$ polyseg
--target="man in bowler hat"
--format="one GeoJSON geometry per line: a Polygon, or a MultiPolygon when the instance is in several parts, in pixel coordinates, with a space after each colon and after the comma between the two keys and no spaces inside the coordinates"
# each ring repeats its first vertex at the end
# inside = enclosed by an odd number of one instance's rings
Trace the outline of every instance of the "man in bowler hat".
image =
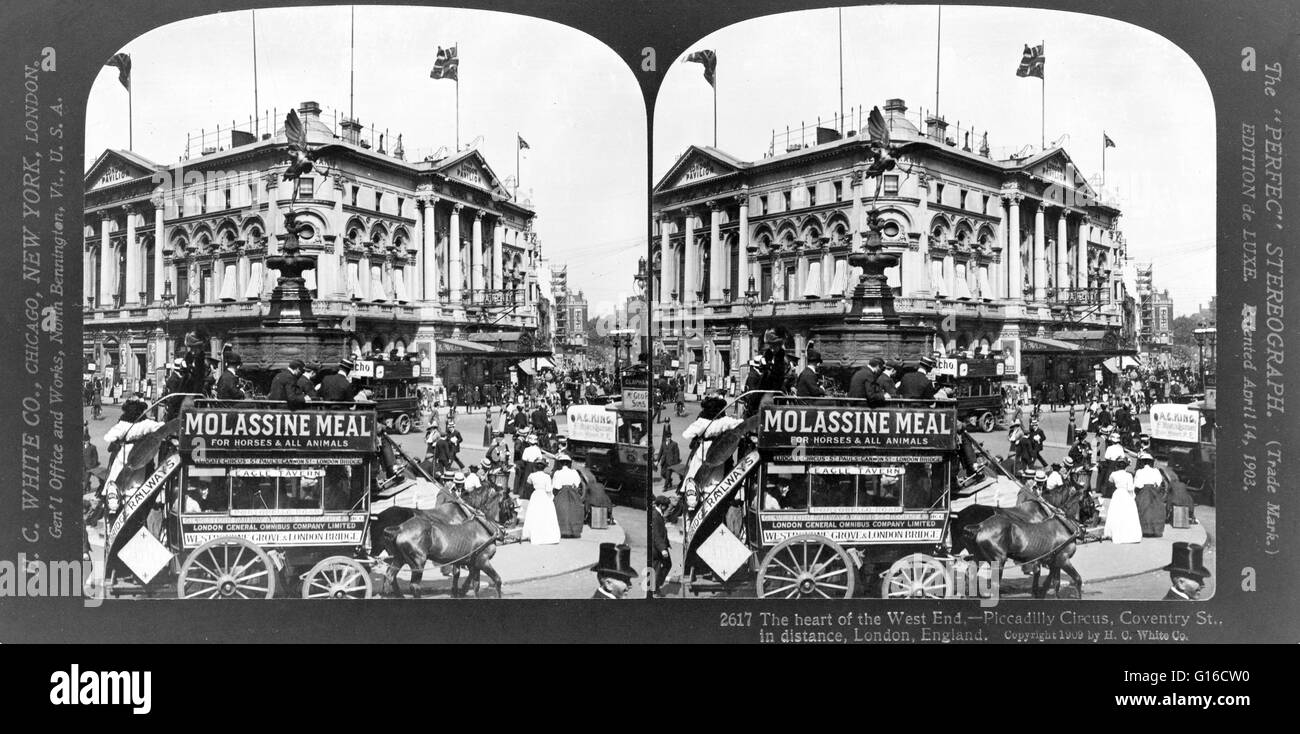
{"type": "Polygon", "coordinates": [[[216,398],[222,400],[238,400],[247,397],[239,386],[236,370],[242,363],[242,358],[236,353],[230,352],[225,355],[225,366],[221,371],[216,383],[216,398]]]}
{"type": "Polygon", "coordinates": [[[1174,600],[1183,601],[1196,600],[1204,584],[1205,579],[1211,576],[1210,571],[1203,566],[1203,545],[1184,542],[1174,542],[1172,548],[1172,561],[1162,569],[1169,572],[1171,587],[1162,600],[1169,601],[1174,600]]]}
{"type": "Polygon", "coordinates": [[[285,401],[292,407],[303,405],[308,400],[300,385],[299,379],[303,374],[305,365],[301,359],[294,359],[289,362],[287,367],[274,377],[270,386],[268,400],[285,401]]]}
{"type": "Polygon", "coordinates": [[[598,587],[591,599],[623,599],[631,588],[632,580],[636,575],[631,566],[630,555],[631,547],[625,544],[601,543],[599,547],[599,562],[591,569],[596,573],[598,587]]]}

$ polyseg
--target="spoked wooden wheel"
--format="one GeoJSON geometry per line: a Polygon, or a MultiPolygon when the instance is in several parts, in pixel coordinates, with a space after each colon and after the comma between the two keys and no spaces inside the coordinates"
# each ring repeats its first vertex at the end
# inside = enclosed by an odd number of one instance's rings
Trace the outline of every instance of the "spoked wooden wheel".
{"type": "Polygon", "coordinates": [[[821,536],[805,535],[786,539],[770,551],[761,564],[757,581],[758,597],[795,599],[806,598],[822,599],[851,598],[855,589],[856,568],[849,554],[835,542],[821,536]]]}
{"type": "Polygon", "coordinates": [[[320,561],[302,578],[302,599],[362,599],[371,598],[374,591],[372,578],[365,566],[355,559],[344,556],[333,556],[320,561]]]}
{"type": "Polygon", "coordinates": [[[950,575],[943,563],[928,555],[916,553],[904,557],[893,563],[882,578],[882,598],[890,599],[899,598],[946,598],[953,594],[950,575]]]}
{"type": "Polygon", "coordinates": [[[236,537],[222,537],[206,542],[190,553],[180,569],[178,584],[178,596],[183,599],[248,599],[273,597],[276,589],[276,569],[267,553],[249,540],[236,537]]]}
{"type": "Polygon", "coordinates": [[[410,415],[406,414],[399,414],[393,421],[394,431],[398,434],[406,434],[410,432],[413,424],[410,415]]]}

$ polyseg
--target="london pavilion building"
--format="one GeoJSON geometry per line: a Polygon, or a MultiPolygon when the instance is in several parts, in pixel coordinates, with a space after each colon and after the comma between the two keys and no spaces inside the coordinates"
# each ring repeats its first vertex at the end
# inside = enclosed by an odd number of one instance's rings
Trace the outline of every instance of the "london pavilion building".
{"type": "Polygon", "coordinates": [[[1055,147],[1000,159],[992,155],[985,136],[950,130],[942,119],[910,120],[903,100],[891,99],[883,110],[899,165],[876,179],[864,176],[872,155],[865,131],[816,129],[808,145],[792,136],[785,146],[774,133],[773,148],[761,161],[745,161],[713,147],[691,146],[654,188],[655,290],[663,358],[680,360],[690,389],[700,385],[713,389],[743,383],[743,372],[763,331],[775,327],[802,361],[807,342],[824,330],[843,327],[860,270],[849,267],[849,253],[861,250],[871,209],[877,211],[882,249],[898,257],[899,265],[886,271],[900,322],[910,328],[933,328],[933,350],[947,357],[967,353],[1005,359],[1009,374],[1022,373],[1032,386],[1043,380],[1091,380],[1095,363],[1115,354],[1133,354],[1132,299],[1121,277],[1127,249],[1119,228],[1120,210],[1101,202],[1063,148],[1055,147]]]}
{"type": "Polygon", "coordinates": [[[300,213],[302,253],[316,256],[316,268],[304,273],[322,329],[339,329],[343,353],[420,353],[424,372],[451,382],[501,378],[500,369],[461,375],[463,359],[436,364],[440,352],[509,360],[544,355],[533,351],[539,309],[536,271],[541,244],[533,228],[534,211],[516,201],[476,148],[408,162],[399,135],[396,145],[366,135],[356,120],[326,121],[318,104],[306,101],[298,109],[310,146],[327,145],[313,171],[295,182],[281,180],[287,164],[285,135],[234,129],[198,138],[199,156],[184,155],[177,164],[159,164],[126,150],[105,150],[85,174],[84,305],[83,356],[109,383],[124,389],[154,390],[178,339],[191,330],[208,338],[208,354],[220,355],[232,330],[257,326],[266,314],[267,300],[279,274],[263,265],[284,244],[284,215],[291,207],[300,213]],[[518,354],[499,345],[507,343],[528,347],[518,354]]]}

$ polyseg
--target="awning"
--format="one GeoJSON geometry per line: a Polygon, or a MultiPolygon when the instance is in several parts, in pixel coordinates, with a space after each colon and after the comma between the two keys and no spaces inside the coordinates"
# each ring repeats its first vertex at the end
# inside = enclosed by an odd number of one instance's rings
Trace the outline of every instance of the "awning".
{"type": "Polygon", "coordinates": [[[1143,366],[1137,359],[1127,356],[1115,356],[1107,359],[1102,363],[1105,368],[1111,372],[1117,374],[1130,368],[1135,368],[1139,369],[1143,366]]]}
{"type": "Polygon", "coordinates": [[[538,357],[524,360],[518,363],[518,367],[526,374],[530,376],[535,376],[539,370],[549,369],[554,370],[554,364],[548,359],[544,357],[538,357]]]}
{"type": "Polygon", "coordinates": [[[1083,351],[1080,345],[1064,341],[1043,337],[1022,337],[1022,351],[1039,352],[1064,352],[1077,353],[1083,351]]]}

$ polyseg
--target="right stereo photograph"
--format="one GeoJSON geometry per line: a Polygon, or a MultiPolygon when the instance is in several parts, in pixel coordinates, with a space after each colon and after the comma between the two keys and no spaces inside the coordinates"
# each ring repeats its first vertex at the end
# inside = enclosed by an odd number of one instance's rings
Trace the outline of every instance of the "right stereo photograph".
{"type": "Polygon", "coordinates": [[[655,595],[703,599],[979,598],[1185,601],[1210,598],[1215,585],[1215,304],[1215,109],[1206,79],[1187,53],[1155,32],[1103,17],[1032,9],[919,6],[834,8],[774,15],[726,27],[693,43],[667,73],[655,104],[650,299],[654,316],[651,362],[656,389],[651,557],[655,595]]]}

